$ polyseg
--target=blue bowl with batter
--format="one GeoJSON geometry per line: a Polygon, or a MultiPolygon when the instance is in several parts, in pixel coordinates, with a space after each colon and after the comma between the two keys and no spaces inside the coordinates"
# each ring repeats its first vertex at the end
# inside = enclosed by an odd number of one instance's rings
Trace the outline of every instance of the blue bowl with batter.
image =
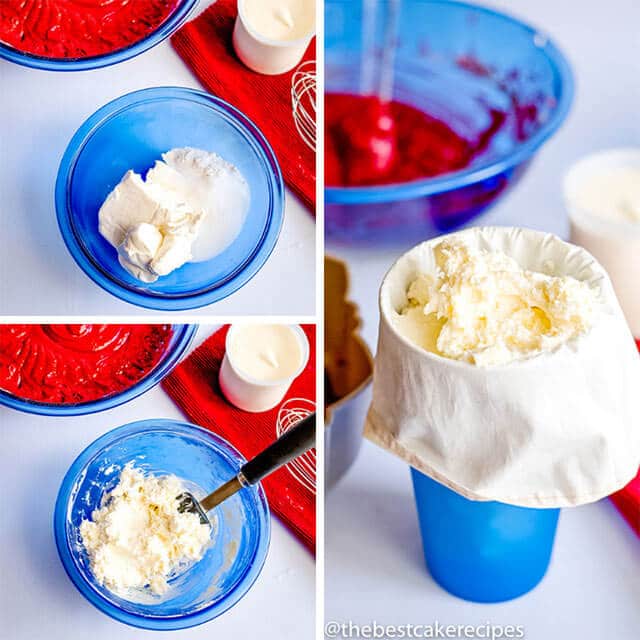
{"type": "MultiPolygon", "coordinates": [[[[443,121],[464,139],[474,140],[489,127],[492,111],[506,114],[506,122],[492,138],[491,143],[464,168],[444,174],[399,183],[364,186],[327,186],[325,190],[325,230],[328,241],[367,245],[410,245],[467,223],[496,203],[524,176],[532,160],[564,122],[573,100],[573,78],[569,63],[554,41],[543,31],[502,12],[469,3],[445,0],[405,0],[400,6],[397,48],[394,65],[393,98],[443,121]]],[[[368,51],[363,33],[363,3],[346,0],[325,1],[325,93],[361,94],[363,49],[368,51]]],[[[374,63],[379,66],[385,38],[385,21],[378,19],[373,37],[374,63]]],[[[378,7],[391,5],[378,0],[378,7]]]]}
{"type": "Polygon", "coordinates": [[[202,559],[169,579],[169,591],[160,597],[145,589],[129,600],[114,594],[97,582],[92,573],[88,556],[82,545],[79,529],[82,520],[90,518],[93,511],[100,506],[102,496],[117,485],[121,471],[128,462],[147,473],[158,475],[175,474],[200,499],[237,474],[245,460],[228,442],[201,427],[173,420],[151,419],[131,423],[108,432],[84,450],[71,466],[62,483],[54,511],[54,534],[59,556],[70,579],[85,598],[104,613],[121,622],[140,628],[155,630],[175,630],[199,625],[223,614],[245,595],[259,575],[266,558],[270,537],[269,508],[261,485],[244,488],[208,514],[213,524],[212,540],[202,559]]]}
{"type": "Polygon", "coordinates": [[[67,248],[81,269],[98,285],[123,300],[136,305],[157,310],[187,310],[211,304],[228,296],[248,282],[262,267],[275,247],[282,226],[284,210],[284,187],[281,172],[273,150],[257,127],[245,116],[231,105],[205,92],[177,87],[155,87],[127,94],[109,103],[90,116],[73,137],[63,156],[57,177],[55,199],[58,223],[67,248]],[[98,212],[105,199],[130,168],[143,176],[166,151],[181,147],[192,147],[215,153],[236,166],[247,182],[250,190],[249,209],[240,233],[228,247],[209,260],[188,263],[153,283],[144,283],[131,276],[119,263],[116,249],[99,234],[98,212]]]}
{"type": "Polygon", "coordinates": [[[53,58],[35,55],[18,50],[0,41],[0,57],[17,64],[33,68],[51,71],[81,71],[110,66],[125,61],[141,54],[164,41],[182,26],[189,18],[197,6],[199,0],[182,0],[168,18],[147,36],[126,47],[108,53],[82,58],[53,58]]]}
{"type": "Polygon", "coordinates": [[[198,325],[172,325],[172,334],[166,349],[153,369],[129,388],[96,400],[72,404],[52,404],[21,398],[0,388],[0,404],[21,411],[33,414],[60,417],[86,415],[96,413],[110,409],[130,401],[147,391],[162,381],[173,369],[187,352],[198,329],[198,325]]]}

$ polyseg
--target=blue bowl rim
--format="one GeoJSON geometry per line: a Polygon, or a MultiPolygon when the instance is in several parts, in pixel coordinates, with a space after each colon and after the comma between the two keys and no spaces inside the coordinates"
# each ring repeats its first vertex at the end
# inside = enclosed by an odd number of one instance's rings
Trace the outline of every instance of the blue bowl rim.
{"type": "Polygon", "coordinates": [[[190,628],[207,622],[223,614],[240,601],[256,581],[265,563],[271,537],[270,511],[264,489],[260,483],[249,488],[258,508],[261,526],[257,545],[252,563],[248,564],[234,589],[217,602],[193,613],[181,616],[161,617],[143,616],[125,612],[105,599],[82,578],[66,540],[66,522],[67,508],[70,491],[76,479],[88,462],[96,456],[104,447],[124,438],[152,431],[169,431],[187,435],[199,434],[201,438],[209,441],[226,460],[240,467],[247,461],[235,447],[218,435],[195,424],[171,419],[145,419],[123,425],[105,433],[85,448],[72,463],[61,484],[56,501],[53,516],[53,529],[57,551],[66,573],[79,592],[93,605],[111,618],[134,627],[152,630],[176,630],[190,628]]]}
{"type": "Polygon", "coordinates": [[[91,414],[111,409],[127,402],[139,396],[158,384],[176,365],[189,348],[198,329],[198,325],[183,324],[185,325],[171,325],[176,337],[175,345],[172,351],[161,361],[159,365],[131,387],[119,393],[95,401],[66,405],[56,405],[25,400],[4,391],[0,390],[0,404],[16,410],[32,414],[59,417],[65,417],[91,414]]]}
{"type": "Polygon", "coordinates": [[[525,161],[537,151],[559,128],[570,111],[574,95],[574,83],[572,71],[566,57],[553,41],[545,32],[522,21],[508,13],[458,0],[427,0],[431,4],[442,4],[462,7],[474,11],[490,15],[517,26],[534,36],[544,34],[544,45],[537,47],[545,52],[560,82],[560,95],[557,106],[549,120],[529,138],[517,146],[507,155],[492,161],[468,168],[434,177],[407,182],[377,186],[341,187],[325,187],[325,203],[330,204],[369,204],[405,200],[451,191],[495,176],[525,161]]]}
{"type": "Polygon", "coordinates": [[[142,39],[126,47],[112,52],[84,58],[63,59],[38,56],[20,51],[0,41],[0,57],[20,65],[36,69],[51,71],[79,71],[95,69],[113,65],[130,59],[152,48],[170,36],[186,22],[197,5],[199,0],[182,0],[182,4],[156,29],[142,39]]]}
{"type": "Polygon", "coordinates": [[[180,311],[193,309],[208,305],[227,297],[242,287],[258,273],[274,250],[283,225],[284,215],[284,184],[281,170],[276,156],[271,146],[255,123],[231,104],[205,91],[175,86],[158,86],[134,91],[123,95],[107,103],[87,118],[73,136],[66,149],[61,160],[55,186],[55,202],[57,221],[64,243],[78,266],[101,288],[128,303],[155,310],[180,311]],[[75,236],[68,199],[68,187],[73,175],[76,162],[85,145],[95,132],[114,116],[140,103],[167,99],[191,101],[223,113],[258,147],[266,164],[271,170],[267,175],[272,195],[270,219],[257,247],[235,273],[214,288],[191,294],[171,296],[149,295],[126,288],[112,279],[84,249],[75,236]]]}

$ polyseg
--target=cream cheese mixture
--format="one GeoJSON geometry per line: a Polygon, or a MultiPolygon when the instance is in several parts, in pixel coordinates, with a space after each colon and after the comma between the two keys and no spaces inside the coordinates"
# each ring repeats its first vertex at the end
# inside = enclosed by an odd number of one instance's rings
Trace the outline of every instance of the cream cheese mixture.
{"type": "Polygon", "coordinates": [[[174,475],[162,476],[145,475],[129,462],[123,469],[117,486],[103,497],[100,507],[93,512],[90,520],[84,520],[80,526],[82,543],[89,557],[91,569],[97,581],[116,594],[125,596],[132,590],[141,589],[148,585],[153,594],[164,594],[169,590],[168,579],[183,563],[201,560],[210,539],[211,530],[208,524],[202,524],[197,514],[179,512],[176,497],[186,490],[182,481],[174,475]]]}
{"type": "Polygon", "coordinates": [[[570,339],[587,332],[592,325],[597,306],[597,294],[589,285],[569,276],[557,277],[523,269],[515,260],[503,253],[472,248],[461,241],[445,240],[435,247],[436,272],[417,276],[408,288],[406,304],[395,317],[394,323],[398,331],[420,347],[445,357],[484,366],[504,364],[553,350],[570,339]]]}
{"type": "Polygon", "coordinates": [[[117,249],[120,264],[133,276],[142,282],[154,282],[161,276],[166,276],[188,262],[208,260],[219,254],[231,244],[240,233],[249,207],[250,193],[248,185],[238,169],[214,153],[192,148],[178,148],[165,153],[148,172],[145,179],[133,171],[128,171],[104,202],[99,212],[99,229],[104,238],[117,249]]]}

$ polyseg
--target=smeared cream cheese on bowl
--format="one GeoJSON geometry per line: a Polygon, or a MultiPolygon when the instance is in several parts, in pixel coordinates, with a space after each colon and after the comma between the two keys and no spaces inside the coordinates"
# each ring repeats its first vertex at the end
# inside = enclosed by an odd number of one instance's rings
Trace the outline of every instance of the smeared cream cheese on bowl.
{"type": "Polygon", "coordinates": [[[211,529],[208,524],[202,524],[197,514],[178,511],[176,497],[186,490],[184,483],[174,475],[157,476],[145,474],[129,462],[123,469],[116,487],[103,496],[100,507],[92,512],[90,519],[83,520],[80,526],[81,542],[89,557],[91,571],[98,582],[114,593],[126,598],[147,587],[154,595],[164,595],[169,589],[168,581],[182,566],[201,560],[211,539],[211,529]]]}
{"type": "Polygon", "coordinates": [[[417,275],[408,287],[406,304],[394,320],[397,331],[426,350],[451,359],[465,361],[479,366],[502,365],[553,350],[569,340],[588,331],[592,325],[598,302],[598,294],[589,285],[570,276],[555,276],[524,269],[511,257],[500,251],[490,251],[473,247],[459,240],[444,240],[434,248],[436,272],[417,275]]]}
{"type": "Polygon", "coordinates": [[[237,168],[212,152],[186,147],[169,150],[148,172],[145,179],[130,169],[108,196],[99,211],[99,229],[102,236],[117,250],[120,264],[136,279],[149,283],[169,274],[188,262],[209,260],[224,251],[240,233],[249,208],[250,192],[248,184],[237,168]]]}

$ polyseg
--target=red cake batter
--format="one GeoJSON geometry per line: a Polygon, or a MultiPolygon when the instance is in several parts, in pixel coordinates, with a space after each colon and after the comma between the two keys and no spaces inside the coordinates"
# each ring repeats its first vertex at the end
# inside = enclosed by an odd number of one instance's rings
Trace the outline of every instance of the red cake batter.
{"type": "Polygon", "coordinates": [[[488,127],[473,140],[463,138],[444,122],[409,105],[394,101],[387,106],[388,114],[394,123],[389,133],[385,133],[385,127],[380,126],[381,107],[378,98],[359,95],[337,94],[326,94],[325,99],[325,181],[328,186],[357,186],[401,183],[463,169],[480,153],[486,149],[493,137],[503,125],[507,116],[503,111],[489,110],[490,122],[488,127]],[[384,135],[394,136],[393,152],[381,172],[379,149],[389,144],[384,135]],[[374,146],[377,153],[371,153],[374,146]]]}
{"type": "Polygon", "coordinates": [[[26,53],[38,56],[57,59],[73,59],[93,57],[122,49],[139,41],[158,28],[175,10],[182,0],[0,0],[0,42],[26,53]]]}
{"type": "Polygon", "coordinates": [[[65,405],[94,401],[128,389],[154,369],[167,349],[172,333],[170,325],[0,325],[0,389],[22,399],[44,403],[65,405]]]}

